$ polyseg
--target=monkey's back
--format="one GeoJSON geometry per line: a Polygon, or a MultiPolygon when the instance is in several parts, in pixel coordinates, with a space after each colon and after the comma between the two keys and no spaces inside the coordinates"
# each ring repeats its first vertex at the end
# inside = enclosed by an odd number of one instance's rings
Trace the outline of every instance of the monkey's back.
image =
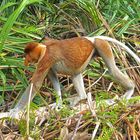
{"type": "Polygon", "coordinates": [[[65,74],[70,74],[70,75],[75,73],[79,73],[79,72],[83,71],[88,64],[95,50],[95,49],[92,43],[85,38],[79,37],[75,37],[77,38],[67,39],[59,41],[59,46],[58,44],[55,51],[59,51],[55,53],[57,54],[55,55],[59,55],[58,61],[55,63],[53,67],[57,72],[65,74]]]}

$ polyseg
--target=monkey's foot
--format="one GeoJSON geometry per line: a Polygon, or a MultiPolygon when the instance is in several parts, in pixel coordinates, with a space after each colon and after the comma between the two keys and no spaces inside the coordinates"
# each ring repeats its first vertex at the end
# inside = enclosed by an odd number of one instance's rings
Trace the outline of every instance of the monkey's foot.
{"type": "Polygon", "coordinates": [[[119,98],[123,99],[126,99],[127,100],[131,98],[134,92],[134,88],[131,89],[127,91],[126,91],[124,95],[119,98]]]}
{"type": "Polygon", "coordinates": [[[22,117],[23,113],[24,112],[17,109],[12,109],[8,112],[0,113],[0,119],[3,118],[9,118],[18,119],[18,120],[22,117]]]}
{"type": "Polygon", "coordinates": [[[78,103],[84,101],[82,100],[86,100],[84,99],[86,98],[82,99],[81,100],[79,96],[73,96],[75,97],[68,98],[69,103],[70,101],[70,106],[73,107],[77,105],[78,103]]]}
{"type": "Polygon", "coordinates": [[[23,113],[23,111],[16,109],[11,109],[9,113],[9,114],[11,118],[20,119],[22,117],[23,113]]]}
{"type": "Polygon", "coordinates": [[[104,101],[108,104],[106,105],[113,105],[117,103],[125,100],[125,101],[129,101],[127,100],[131,99],[131,96],[126,96],[131,94],[127,94],[126,92],[126,94],[120,97],[117,95],[112,99],[108,99],[104,101]]]}

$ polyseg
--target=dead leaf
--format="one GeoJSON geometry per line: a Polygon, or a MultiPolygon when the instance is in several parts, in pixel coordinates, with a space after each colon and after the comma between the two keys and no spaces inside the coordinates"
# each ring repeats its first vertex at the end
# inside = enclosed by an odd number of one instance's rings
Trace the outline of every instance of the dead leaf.
{"type": "Polygon", "coordinates": [[[68,129],[65,125],[61,130],[60,133],[59,139],[64,140],[68,140],[68,132],[69,134],[68,129]]]}

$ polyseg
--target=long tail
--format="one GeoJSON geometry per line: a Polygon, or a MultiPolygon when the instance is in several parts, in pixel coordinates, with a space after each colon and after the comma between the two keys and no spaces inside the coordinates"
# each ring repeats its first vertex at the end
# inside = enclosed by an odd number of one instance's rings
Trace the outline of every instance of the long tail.
{"type": "Polygon", "coordinates": [[[140,58],[128,47],[124,44],[115,39],[105,36],[96,36],[92,37],[84,37],[87,38],[89,40],[94,43],[94,42],[96,38],[105,40],[111,42],[112,42],[120,46],[126,50],[136,61],[139,65],[140,63],[140,58]]]}

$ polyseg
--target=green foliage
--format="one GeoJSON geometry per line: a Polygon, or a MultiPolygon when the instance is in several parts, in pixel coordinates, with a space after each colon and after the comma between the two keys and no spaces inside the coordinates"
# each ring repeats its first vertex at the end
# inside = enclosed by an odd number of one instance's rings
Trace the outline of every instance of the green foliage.
{"type": "Polygon", "coordinates": [[[98,140],[111,140],[112,134],[114,130],[111,128],[104,126],[102,130],[102,134],[104,135],[101,135],[101,136],[96,139],[98,140]]]}
{"type": "Polygon", "coordinates": [[[132,35],[133,34],[137,34],[140,30],[136,31],[135,29],[138,29],[138,22],[140,17],[140,13],[138,12],[140,9],[140,4],[138,0],[129,0],[125,1],[115,0],[116,1],[112,0],[105,1],[101,0],[100,3],[100,7],[102,7],[102,11],[104,16],[110,25],[111,26],[111,30],[115,31],[116,35],[120,36],[120,37],[124,34],[132,35]]]}
{"type": "MultiPolygon", "coordinates": [[[[85,36],[87,34],[94,35],[98,35],[108,32],[102,23],[100,19],[99,10],[111,26],[111,30],[114,30],[117,35],[121,36],[124,34],[132,34],[131,29],[137,28],[135,31],[133,30],[133,34],[137,33],[139,28],[137,27],[139,19],[139,4],[137,0],[129,1],[122,2],[118,0],[116,1],[110,0],[105,2],[101,0],[98,4],[95,0],[88,1],[84,0],[80,0],[52,1],[27,0],[19,1],[10,1],[3,0],[0,6],[0,19],[1,23],[0,30],[0,47],[2,51],[0,55],[0,69],[3,69],[3,74],[1,74],[2,82],[5,80],[4,84],[0,85],[0,89],[3,89],[3,85],[6,85],[5,90],[7,91],[12,88],[10,87],[11,83],[16,83],[18,78],[19,81],[15,89],[15,90],[22,86],[26,87],[27,83],[27,79],[24,75],[23,69],[26,69],[23,65],[22,56],[23,52],[24,44],[33,40],[39,40],[43,35],[44,37],[44,32],[50,32],[51,36],[56,38],[69,37],[70,32],[75,32],[75,34],[80,35],[82,32],[85,36]],[[12,78],[12,82],[9,84],[7,84],[11,78],[12,78]],[[5,74],[10,72],[12,74],[5,74]],[[12,68],[12,71],[8,70],[12,68]],[[16,76],[16,74],[20,76],[16,76]]],[[[99,76],[97,72],[87,72],[92,76],[99,76]]],[[[90,64],[95,68],[93,69],[98,69],[98,64],[92,63],[90,64]]]]}
{"type": "Polygon", "coordinates": [[[26,136],[26,121],[24,120],[20,120],[18,124],[19,128],[19,130],[22,136],[26,136]]]}
{"type": "MultiPolygon", "coordinates": [[[[15,98],[15,92],[16,94],[25,89],[31,76],[30,76],[35,69],[31,67],[28,68],[23,65],[23,50],[26,43],[33,41],[38,41],[44,36],[45,32],[49,33],[51,37],[60,39],[61,38],[68,38],[74,36],[70,33],[76,34],[77,36],[84,35],[100,35],[105,34],[110,35],[111,30],[116,37],[122,38],[130,38],[131,43],[136,43],[131,40],[131,36],[135,35],[135,36],[139,35],[140,31],[139,25],[140,13],[140,2],[137,0],[108,0],[106,1],[102,0],[98,1],[92,0],[28,0],[2,0],[0,4],[0,105],[5,105],[8,97],[9,102],[15,98]],[[110,29],[109,30],[101,17],[101,14],[107,23],[110,29]]],[[[106,140],[111,139],[112,133],[116,130],[110,126],[113,126],[121,113],[121,111],[126,109],[124,104],[128,103],[125,101],[121,103],[117,106],[107,109],[104,99],[112,98],[113,97],[106,92],[101,90],[95,96],[97,104],[98,112],[99,117],[102,122],[102,134],[97,140],[106,140]]],[[[101,71],[102,64],[96,61],[90,63],[90,67],[83,73],[90,78],[98,79],[102,75],[104,67],[101,71]]],[[[34,126],[34,118],[31,118],[30,127],[31,135],[38,139],[40,130],[39,126],[34,126]]],[[[75,113],[66,105],[57,115],[61,118],[67,117],[75,113]]],[[[34,103],[31,104],[31,110],[40,106],[44,105],[44,101],[38,96],[34,99],[34,103]]],[[[26,126],[25,122],[20,121],[19,127],[21,135],[26,136],[26,126]]],[[[48,120],[49,124],[53,124],[56,119],[55,113],[48,120]]],[[[111,91],[115,93],[119,93],[120,87],[114,86],[111,91]]],[[[130,100],[129,103],[134,103],[140,100],[139,96],[130,100]]],[[[55,129],[55,125],[49,125],[49,129],[50,131],[55,129]]],[[[103,77],[110,80],[112,78],[106,74],[103,77]]],[[[90,118],[90,114],[86,114],[83,118],[90,118]]],[[[133,122],[133,116],[129,116],[129,120],[133,122]]],[[[101,83],[98,83],[98,88],[103,86],[101,83]]]]}
{"type": "Polygon", "coordinates": [[[62,108],[59,112],[59,116],[60,114],[61,118],[64,118],[74,115],[75,111],[70,109],[68,106],[65,105],[64,104],[62,108]]]}
{"type": "MultiPolygon", "coordinates": [[[[0,51],[1,51],[5,41],[6,40],[11,29],[15,21],[18,17],[21,12],[23,11],[26,6],[27,5],[35,2],[38,0],[29,0],[31,1],[27,0],[23,0],[19,6],[10,16],[9,18],[8,16],[8,19],[4,25],[1,31],[0,37],[1,35],[0,42],[1,42],[0,47],[0,51]]],[[[7,8],[9,6],[8,4],[7,8]]]]}

